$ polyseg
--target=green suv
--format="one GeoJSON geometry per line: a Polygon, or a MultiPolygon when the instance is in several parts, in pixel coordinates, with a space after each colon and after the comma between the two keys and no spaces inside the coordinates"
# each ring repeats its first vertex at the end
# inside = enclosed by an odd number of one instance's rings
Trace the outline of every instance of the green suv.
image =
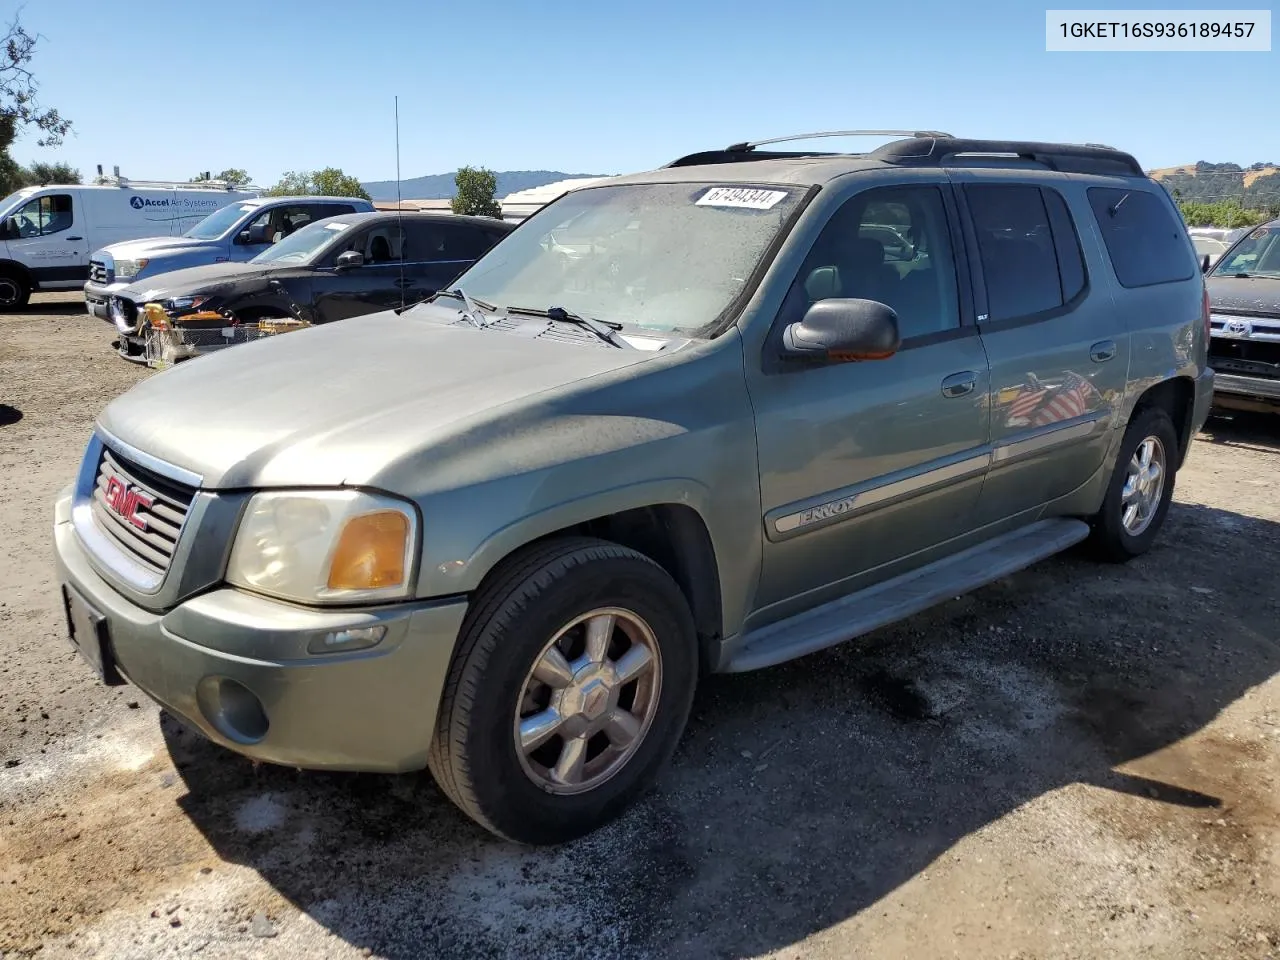
{"type": "Polygon", "coordinates": [[[77,478],[57,499],[54,535],[71,639],[108,684],[129,681],[212,740],[251,757],[297,767],[397,772],[429,767],[445,794],[481,825],[514,841],[551,844],[583,834],[621,812],[655,777],[678,743],[701,674],[765,668],[866,633],[1089,539],[1100,557],[1120,562],[1148,551],[1170,507],[1176,473],[1211,403],[1208,300],[1191,242],[1169,197],[1129,155],[1107,147],[969,140],[917,132],[863,154],[816,153],[743,143],[568,193],[529,218],[428,303],[267,340],[157,374],[114,401],[100,415],[77,478]]]}

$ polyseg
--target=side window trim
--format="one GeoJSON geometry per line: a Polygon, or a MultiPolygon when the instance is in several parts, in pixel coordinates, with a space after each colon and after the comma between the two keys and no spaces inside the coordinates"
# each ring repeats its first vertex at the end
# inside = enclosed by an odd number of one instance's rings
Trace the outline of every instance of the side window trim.
{"type": "Polygon", "coordinates": [[[1060,283],[1064,285],[1064,306],[1078,305],[1088,294],[1091,288],[1091,278],[1077,223],[1065,196],[1058,189],[1042,186],[1041,193],[1049,220],[1050,231],[1058,263],[1060,283]],[[1065,278],[1064,248],[1073,247],[1080,266],[1083,279],[1082,287],[1070,297],[1065,297],[1065,278]],[[1065,224],[1054,214],[1054,200],[1059,205],[1058,209],[1066,216],[1065,224]],[[1070,236],[1064,236],[1062,231],[1067,231],[1070,236]]]}
{"type": "MultiPolygon", "coordinates": [[[[1082,265],[1085,271],[1085,284],[1071,300],[1058,306],[1030,314],[993,321],[989,320],[989,302],[979,247],[967,190],[961,188],[960,206],[967,239],[970,243],[969,266],[973,277],[977,322],[980,333],[992,333],[1056,319],[1074,312],[1088,296],[1091,288],[1087,265],[1081,248],[1082,265]]],[[[1054,252],[1061,284],[1061,263],[1057,245],[1057,235],[1049,214],[1044,185],[1036,184],[1036,188],[1040,191],[1054,244],[1054,252]]],[[[966,181],[964,186],[1029,186],[1025,181],[983,179],[979,181],[966,181]]],[[[1078,229],[1072,217],[1079,244],[1078,229]]],[[[1070,204],[1066,205],[1070,217],[1070,204]]]]}

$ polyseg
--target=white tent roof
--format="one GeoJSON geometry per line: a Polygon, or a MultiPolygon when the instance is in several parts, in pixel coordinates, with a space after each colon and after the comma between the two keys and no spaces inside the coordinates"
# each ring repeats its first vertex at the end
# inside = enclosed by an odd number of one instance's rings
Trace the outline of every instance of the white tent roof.
{"type": "Polygon", "coordinates": [[[501,203],[505,209],[508,205],[524,207],[531,205],[536,208],[548,203],[567,191],[588,186],[611,178],[605,177],[589,177],[568,179],[512,193],[501,199],[501,203]]]}

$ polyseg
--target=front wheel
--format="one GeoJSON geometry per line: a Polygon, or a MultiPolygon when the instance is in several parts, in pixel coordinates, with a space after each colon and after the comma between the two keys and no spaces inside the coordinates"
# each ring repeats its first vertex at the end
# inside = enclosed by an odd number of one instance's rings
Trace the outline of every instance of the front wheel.
{"type": "Polygon", "coordinates": [[[1116,465],[1101,510],[1093,519],[1092,543],[1096,553],[1103,559],[1123,563],[1148,551],[1163,524],[1173,497],[1178,440],[1168,413],[1158,407],[1139,411],[1130,423],[1123,438],[1116,465]]]}
{"type": "Polygon", "coordinates": [[[641,553],[604,541],[577,537],[540,545],[510,560],[478,594],[466,620],[446,685],[428,765],[448,798],[484,827],[505,838],[531,844],[559,843],[582,836],[614,818],[651,783],[674,750],[688,716],[697,676],[696,637],[691,613],[680,589],[663,569],[641,553]]]}
{"type": "Polygon", "coordinates": [[[12,272],[0,273],[0,311],[23,309],[28,303],[32,292],[29,284],[12,272]]]}

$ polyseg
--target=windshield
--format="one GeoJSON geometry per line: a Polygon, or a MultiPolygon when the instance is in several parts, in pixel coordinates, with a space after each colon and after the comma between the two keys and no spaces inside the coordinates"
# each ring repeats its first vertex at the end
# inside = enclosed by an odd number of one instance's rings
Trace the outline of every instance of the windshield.
{"type": "Polygon", "coordinates": [[[350,223],[334,220],[326,220],[309,224],[276,243],[252,259],[253,263],[302,263],[307,261],[338,234],[349,228],[350,223]]]}
{"type": "Polygon", "coordinates": [[[10,194],[0,201],[0,218],[6,217],[13,213],[28,197],[35,193],[38,188],[32,187],[27,187],[10,194]]]}
{"type": "Polygon", "coordinates": [[[1257,228],[1249,233],[1235,245],[1212,272],[1212,276],[1234,276],[1242,274],[1253,276],[1280,278],[1280,225],[1270,225],[1257,228]]]}
{"type": "Polygon", "coordinates": [[[232,204],[218,210],[201,220],[183,235],[188,238],[199,239],[216,239],[224,235],[244,214],[256,209],[256,205],[232,204]]]}
{"type": "Polygon", "coordinates": [[[800,200],[802,190],[792,187],[680,183],[594,187],[575,191],[537,212],[453,283],[475,299],[501,307],[562,308],[572,313],[629,326],[690,334],[715,322],[745,286],[768,247],[800,200]]]}

